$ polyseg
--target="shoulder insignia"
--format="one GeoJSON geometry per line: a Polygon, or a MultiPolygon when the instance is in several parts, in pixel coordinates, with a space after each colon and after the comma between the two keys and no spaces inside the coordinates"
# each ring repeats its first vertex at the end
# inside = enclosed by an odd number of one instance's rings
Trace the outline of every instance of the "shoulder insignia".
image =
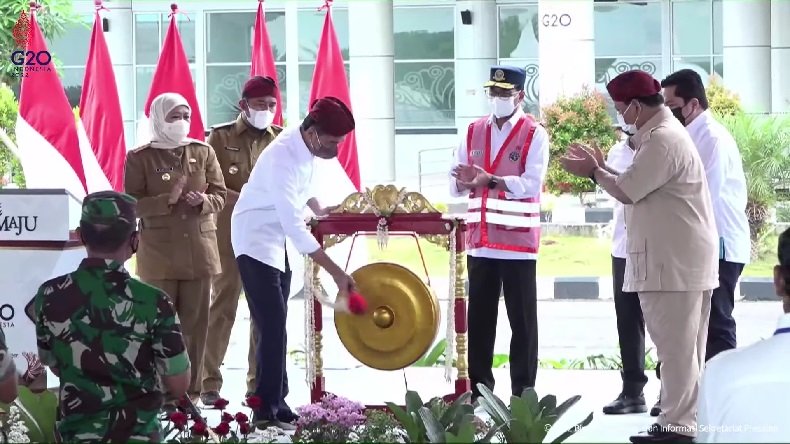
{"type": "Polygon", "coordinates": [[[143,150],[147,148],[151,147],[151,145],[150,143],[146,143],[146,144],[139,146],[135,148],[130,151],[131,153],[135,153],[143,150]]]}
{"type": "Polygon", "coordinates": [[[236,124],[237,120],[221,123],[214,125],[209,128],[211,130],[231,127],[236,124]]]}

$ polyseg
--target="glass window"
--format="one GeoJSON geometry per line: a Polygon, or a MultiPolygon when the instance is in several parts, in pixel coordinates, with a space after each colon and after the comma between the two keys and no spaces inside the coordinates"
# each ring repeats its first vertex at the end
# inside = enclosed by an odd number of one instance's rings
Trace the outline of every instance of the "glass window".
{"type": "MultiPolygon", "coordinates": [[[[309,103],[310,95],[315,68],[315,63],[304,63],[299,65],[299,94],[300,118],[304,118],[306,115],[309,108],[309,103]]],[[[347,61],[345,64],[346,78],[347,82],[350,82],[350,65],[347,61]]]]}
{"type": "Polygon", "coordinates": [[[723,54],[723,9],[721,0],[713,0],[712,26],[713,54],[720,55],[718,54],[723,54]]]}
{"type": "Polygon", "coordinates": [[[521,7],[500,7],[499,12],[499,58],[520,58],[535,59],[539,58],[538,51],[538,4],[521,7]]]}
{"type": "Polygon", "coordinates": [[[56,38],[46,43],[53,56],[59,60],[65,66],[85,66],[87,60],[91,37],[93,21],[93,16],[83,16],[81,22],[74,23],[70,25],[56,38]]]}
{"type": "Polygon", "coordinates": [[[661,43],[662,39],[661,6],[660,2],[616,3],[607,3],[594,4],[594,33],[596,57],[652,55],[658,55],[662,53],[661,43]]]}
{"type": "MultiPolygon", "coordinates": [[[[235,120],[239,112],[238,103],[241,97],[241,92],[244,84],[249,78],[250,65],[224,65],[206,66],[207,108],[206,127],[220,123],[235,120]]],[[[284,64],[277,64],[277,75],[281,91],[282,109],[286,110],[286,68],[284,64]]]]}
{"type": "Polygon", "coordinates": [[[712,69],[712,59],[709,55],[705,57],[691,57],[675,58],[673,61],[673,72],[683,69],[689,69],[693,70],[699,74],[704,84],[707,85],[710,77],[713,72],[712,69]]]}
{"type": "MultiPolygon", "coordinates": [[[[299,58],[297,59],[301,62],[315,62],[326,12],[313,9],[307,9],[298,11],[299,58]]],[[[344,60],[349,61],[349,56],[348,9],[336,8],[331,8],[333,23],[344,60]]]]}
{"type": "MultiPolygon", "coordinates": [[[[257,15],[253,10],[243,12],[219,12],[206,14],[206,63],[250,63],[255,22],[257,15]]],[[[285,13],[267,11],[265,15],[266,19],[266,27],[273,50],[275,61],[286,61],[285,46],[285,13]]]]}
{"type": "Polygon", "coordinates": [[[396,127],[404,128],[415,127],[455,127],[455,77],[454,62],[403,62],[395,63],[394,71],[395,87],[394,91],[395,105],[395,121],[396,127]]]}
{"type": "Polygon", "coordinates": [[[677,2],[672,3],[672,28],[673,54],[682,56],[695,55],[706,55],[712,52],[712,6],[709,0],[677,2]]]}
{"type": "Polygon", "coordinates": [[[160,21],[159,14],[135,14],[134,30],[135,52],[135,60],[138,65],[155,65],[158,59],[161,39],[160,34],[160,21]]]}
{"type": "Polygon", "coordinates": [[[723,57],[719,56],[715,56],[712,60],[713,70],[719,77],[723,79],[724,77],[724,61],[723,57]]]}
{"type": "Polygon", "coordinates": [[[454,35],[455,7],[396,7],[393,12],[394,46],[394,59],[399,60],[421,60],[454,59],[454,35]]]}

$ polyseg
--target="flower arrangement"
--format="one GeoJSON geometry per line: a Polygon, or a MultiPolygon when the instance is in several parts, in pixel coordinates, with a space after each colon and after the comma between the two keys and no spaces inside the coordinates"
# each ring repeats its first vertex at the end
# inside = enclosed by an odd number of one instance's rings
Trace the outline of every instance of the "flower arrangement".
{"type": "Polygon", "coordinates": [[[317,403],[311,404],[297,408],[297,413],[301,416],[297,422],[297,429],[292,441],[302,443],[349,442],[357,442],[361,428],[367,419],[363,412],[364,406],[360,404],[332,394],[327,394],[317,403]]]}
{"type": "MultiPolygon", "coordinates": [[[[242,412],[238,412],[234,415],[225,411],[229,401],[225,399],[219,399],[213,406],[222,411],[220,423],[211,428],[202,417],[186,414],[187,406],[181,404],[179,411],[174,412],[169,415],[167,424],[163,433],[166,442],[195,443],[212,442],[245,443],[249,442],[250,436],[255,429],[254,425],[250,423],[250,418],[254,409],[260,407],[262,401],[256,396],[251,396],[246,399],[246,405],[251,409],[250,416],[242,412]]],[[[270,433],[269,439],[263,442],[273,442],[276,436],[270,433]]]]}
{"type": "Polygon", "coordinates": [[[28,430],[21,417],[19,409],[16,405],[11,404],[5,417],[0,413],[0,443],[29,443],[30,441],[27,434],[28,430]]]}

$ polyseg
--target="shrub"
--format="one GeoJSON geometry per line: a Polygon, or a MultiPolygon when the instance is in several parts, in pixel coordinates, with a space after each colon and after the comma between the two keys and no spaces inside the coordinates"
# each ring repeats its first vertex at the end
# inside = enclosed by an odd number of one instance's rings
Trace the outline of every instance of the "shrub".
{"type": "Polygon", "coordinates": [[[706,94],[708,101],[710,110],[714,113],[720,116],[731,116],[739,114],[743,111],[739,98],[736,94],[724,87],[721,79],[714,74],[710,79],[709,83],[706,89],[706,94]]]}
{"type": "MultiPolygon", "coordinates": [[[[6,133],[13,143],[15,143],[15,127],[18,111],[18,105],[12,89],[4,83],[0,83],[0,129],[6,133]]],[[[24,188],[24,178],[21,166],[18,160],[11,151],[4,143],[0,142],[0,179],[13,172],[12,181],[24,188]]]]}
{"type": "Polygon", "coordinates": [[[594,90],[584,87],[583,91],[573,96],[560,98],[553,104],[543,109],[542,114],[551,142],[549,167],[545,183],[547,191],[554,194],[571,193],[578,195],[587,192],[595,192],[595,186],[589,179],[576,177],[566,172],[562,167],[559,160],[565,153],[569,145],[576,142],[599,146],[605,154],[616,141],[616,137],[611,116],[607,112],[606,102],[602,94],[594,90]]]}

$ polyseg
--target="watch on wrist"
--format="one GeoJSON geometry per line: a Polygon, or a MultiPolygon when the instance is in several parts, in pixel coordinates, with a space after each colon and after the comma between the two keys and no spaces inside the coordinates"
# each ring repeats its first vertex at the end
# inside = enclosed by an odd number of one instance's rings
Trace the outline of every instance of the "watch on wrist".
{"type": "Polygon", "coordinates": [[[488,181],[487,187],[492,190],[496,188],[499,182],[498,178],[492,177],[489,182],[488,181]]]}

